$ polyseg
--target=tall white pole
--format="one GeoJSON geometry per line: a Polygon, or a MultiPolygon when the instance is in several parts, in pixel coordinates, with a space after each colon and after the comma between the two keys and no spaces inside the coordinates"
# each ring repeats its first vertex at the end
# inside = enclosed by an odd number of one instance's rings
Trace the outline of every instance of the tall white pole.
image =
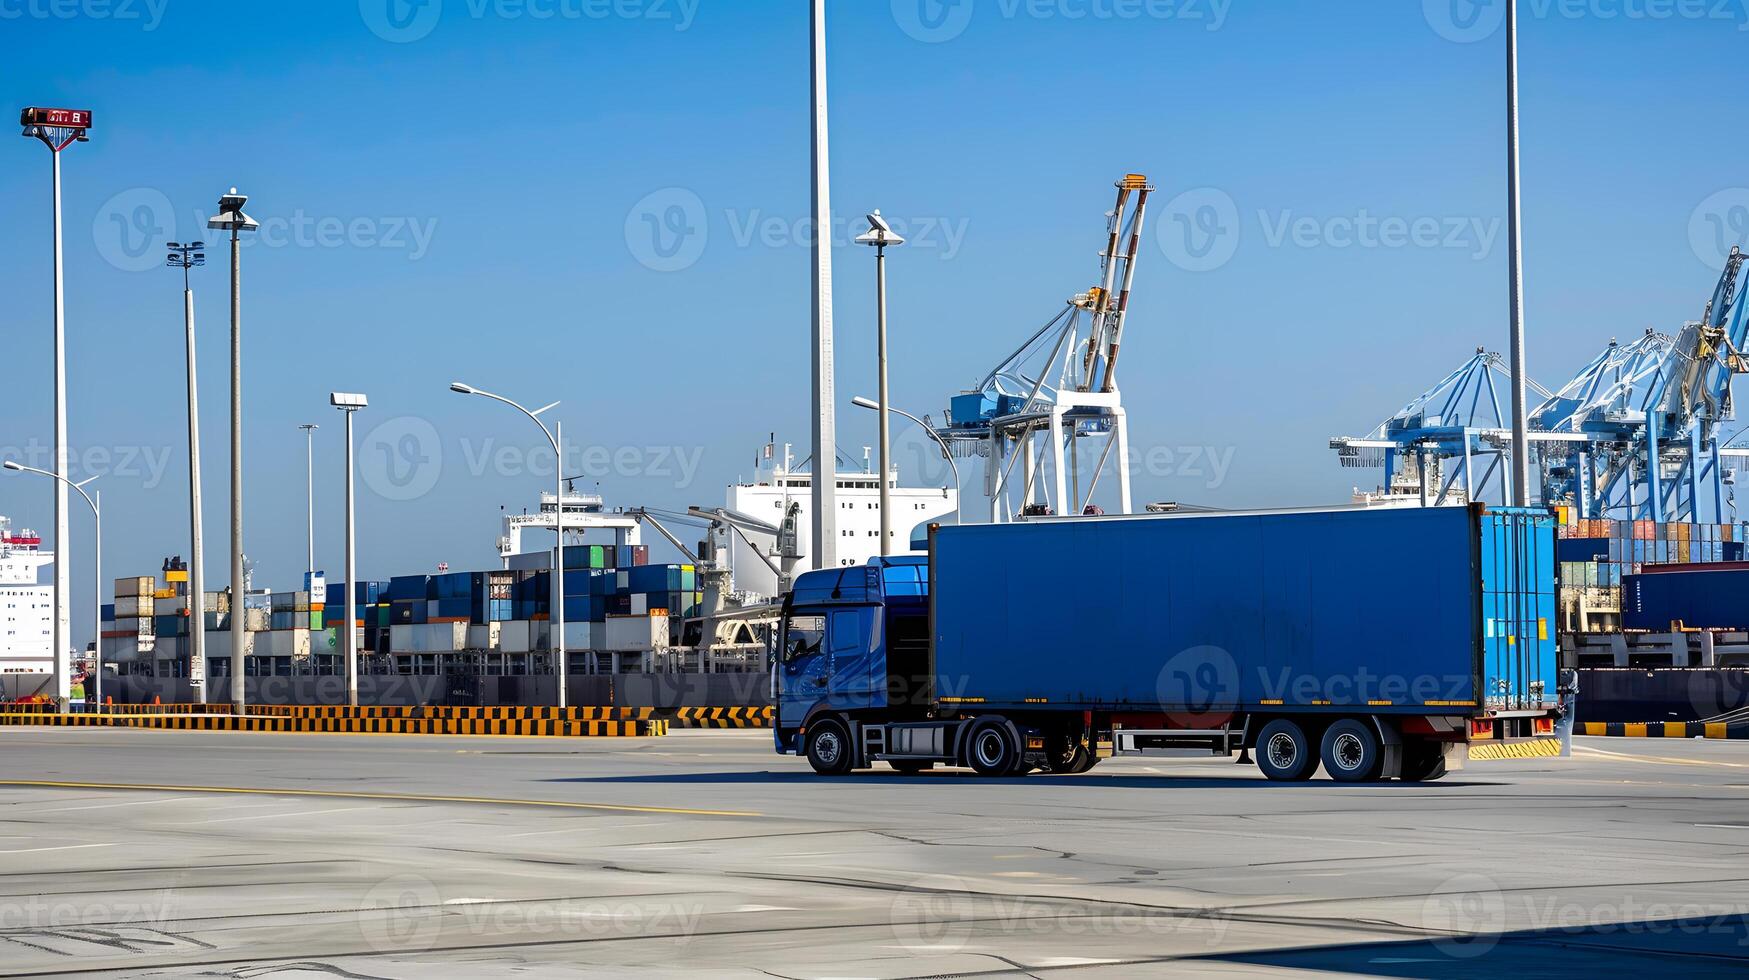
{"type": "Polygon", "coordinates": [[[230,476],[232,617],[231,622],[231,699],[233,712],[244,714],[246,702],[245,673],[246,614],[245,610],[247,591],[245,580],[243,543],[241,346],[240,333],[240,229],[233,225],[231,232],[231,470],[230,476]]]}
{"type": "Polygon", "coordinates": [[[345,413],[345,457],[346,475],[345,498],[346,513],[345,582],[344,608],[345,614],[345,670],[348,693],[348,705],[358,706],[357,633],[356,590],[355,509],[353,418],[355,412],[348,409],[345,413]]]}
{"type": "Polygon", "coordinates": [[[889,490],[890,476],[890,442],[887,337],[886,286],[884,244],[876,247],[877,290],[877,340],[879,419],[878,429],[879,449],[879,498],[881,547],[879,554],[886,556],[892,553],[891,503],[889,490]]]}
{"type": "Polygon", "coordinates": [[[185,343],[186,347],[191,538],[190,581],[190,660],[189,675],[193,698],[198,704],[207,702],[204,611],[204,571],[196,347],[194,297],[191,289],[185,287],[185,343]]]}
{"type": "Polygon", "coordinates": [[[307,571],[312,582],[315,570],[314,553],[313,471],[313,431],[318,427],[312,423],[299,426],[306,432],[307,532],[307,571]]]}
{"type": "Polygon", "coordinates": [[[813,401],[812,450],[814,471],[811,486],[813,568],[836,567],[837,534],[834,346],[832,316],[831,217],[830,206],[825,19],[825,0],[812,0],[812,181],[814,222],[813,259],[813,348],[812,359],[813,401]]]}
{"type": "Polygon", "coordinates": [[[1513,505],[1530,506],[1529,442],[1526,397],[1526,362],[1524,328],[1518,105],[1517,0],[1507,0],[1506,20],[1508,111],[1508,211],[1509,239],[1513,448],[1512,453],[1513,505]]]}
{"type": "Polygon", "coordinates": [[[94,517],[94,596],[93,615],[94,619],[92,689],[88,700],[100,710],[102,705],[102,679],[103,665],[101,649],[102,629],[102,599],[103,595],[101,490],[95,490],[92,505],[94,517]]]}
{"type": "Polygon", "coordinates": [[[54,403],[55,500],[54,613],[53,636],[58,697],[64,700],[70,697],[70,564],[71,552],[69,533],[69,453],[67,441],[66,360],[64,322],[62,198],[60,152],[51,152],[52,164],[53,228],[54,403]]]}
{"type": "Polygon", "coordinates": [[[562,448],[562,422],[555,422],[552,438],[556,456],[555,513],[556,544],[554,558],[552,611],[554,660],[557,683],[557,704],[560,709],[568,708],[568,659],[565,638],[564,588],[563,581],[565,572],[563,551],[564,545],[563,473],[564,459],[562,448]]]}

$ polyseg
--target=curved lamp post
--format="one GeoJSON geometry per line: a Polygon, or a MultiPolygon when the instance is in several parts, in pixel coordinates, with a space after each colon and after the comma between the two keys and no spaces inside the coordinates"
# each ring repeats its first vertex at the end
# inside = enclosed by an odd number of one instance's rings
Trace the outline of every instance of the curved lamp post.
{"type": "MultiPolygon", "coordinates": [[[[960,508],[961,482],[957,464],[948,446],[934,429],[915,415],[888,404],[887,411],[901,416],[911,421],[924,431],[941,449],[954,477],[955,489],[955,505],[956,523],[960,523],[960,508]]],[[[858,407],[879,411],[882,406],[875,400],[862,396],[852,398],[852,404],[858,407]]]]}
{"type": "Polygon", "coordinates": [[[511,399],[458,382],[452,382],[449,389],[460,394],[482,396],[511,406],[530,418],[548,439],[555,453],[555,526],[556,544],[551,574],[551,621],[553,625],[552,643],[557,684],[557,705],[562,709],[568,707],[567,654],[565,644],[563,530],[563,477],[562,428],[558,422],[550,430],[539,416],[561,404],[557,401],[532,411],[511,399]]]}
{"type": "MultiPolygon", "coordinates": [[[[94,532],[94,617],[93,656],[95,684],[90,700],[97,705],[101,705],[102,654],[101,650],[102,628],[102,558],[100,490],[95,498],[84,490],[85,486],[96,480],[97,475],[78,482],[72,481],[53,472],[7,460],[2,464],[5,469],[39,475],[55,480],[78,492],[92,509],[95,523],[94,532]]],[[[65,555],[57,555],[56,560],[62,562],[66,560],[65,555]]]]}

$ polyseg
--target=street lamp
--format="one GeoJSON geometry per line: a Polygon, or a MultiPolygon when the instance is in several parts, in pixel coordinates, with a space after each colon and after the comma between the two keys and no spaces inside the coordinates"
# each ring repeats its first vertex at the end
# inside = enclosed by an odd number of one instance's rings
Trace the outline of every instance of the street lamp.
{"type": "Polygon", "coordinates": [[[478,395],[504,403],[522,412],[539,426],[550,442],[555,453],[555,525],[556,543],[551,573],[551,621],[553,625],[552,643],[557,684],[557,706],[562,709],[568,707],[567,654],[565,644],[563,532],[564,500],[562,425],[556,422],[552,430],[538,417],[559,405],[556,401],[533,411],[505,397],[458,382],[451,382],[450,391],[465,395],[478,395]]]}
{"type": "MultiPolygon", "coordinates": [[[[95,499],[83,489],[98,477],[94,475],[76,483],[53,472],[24,465],[12,460],[7,460],[2,464],[5,469],[44,476],[54,480],[59,484],[77,491],[91,508],[94,516],[94,660],[94,676],[98,679],[91,695],[91,702],[101,705],[102,654],[101,650],[102,630],[102,532],[100,490],[95,499]]],[[[61,696],[70,696],[70,678],[63,672],[58,685],[66,690],[61,696]]],[[[66,554],[55,555],[57,564],[66,562],[66,554]]],[[[57,656],[57,670],[62,670],[60,663],[63,654],[57,656]]]]}
{"type": "Polygon", "coordinates": [[[62,699],[70,696],[70,671],[67,635],[70,631],[68,568],[70,557],[68,526],[68,466],[66,387],[60,153],[73,143],[89,140],[86,134],[93,122],[91,110],[28,107],[21,111],[22,136],[39,140],[50,149],[52,161],[53,377],[54,403],[55,515],[54,612],[53,634],[58,694],[62,699]]]}
{"type": "MultiPolygon", "coordinates": [[[[960,476],[956,462],[950,449],[940,435],[926,422],[912,414],[889,405],[886,410],[904,417],[918,426],[940,447],[953,474],[955,486],[956,524],[960,522],[960,476]]],[[[852,404],[858,407],[878,411],[882,406],[874,400],[863,396],[857,396],[852,399],[852,404]]]]}
{"type": "Polygon", "coordinates": [[[191,269],[205,265],[204,242],[168,243],[167,266],[183,270],[189,455],[189,500],[191,524],[190,597],[190,644],[189,677],[194,700],[199,704],[207,702],[204,612],[204,571],[196,344],[194,302],[189,273],[191,269]]]}
{"type": "Polygon", "coordinates": [[[318,424],[305,423],[297,427],[306,433],[306,460],[308,549],[307,580],[313,588],[315,568],[314,553],[313,470],[313,432],[319,428],[318,424]]]}
{"type": "Polygon", "coordinates": [[[885,247],[903,245],[905,239],[894,233],[878,209],[866,216],[871,229],[854,240],[858,244],[875,247],[876,253],[877,295],[877,335],[880,488],[879,493],[881,556],[891,553],[890,485],[890,440],[889,425],[885,247]]]}
{"type": "Polygon", "coordinates": [[[345,580],[344,608],[345,612],[345,674],[347,682],[349,705],[356,707],[358,703],[356,583],[353,415],[369,405],[364,394],[333,392],[330,397],[331,405],[345,414],[345,507],[346,511],[345,580]]]}
{"type": "Polygon", "coordinates": [[[231,477],[230,483],[231,525],[231,580],[232,602],[231,629],[231,700],[234,713],[241,715],[245,709],[245,660],[246,592],[243,543],[241,322],[240,297],[240,232],[256,230],[258,223],[242,211],[248,199],[233,187],[229,193],[221,196],[217,213],[208,220],[208,228],[230,231],[231,279],[231,477]]]}

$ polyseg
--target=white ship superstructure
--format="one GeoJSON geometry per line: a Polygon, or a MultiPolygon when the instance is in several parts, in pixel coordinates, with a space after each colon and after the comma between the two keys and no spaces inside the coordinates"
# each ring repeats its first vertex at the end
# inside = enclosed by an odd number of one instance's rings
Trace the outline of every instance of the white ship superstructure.
{"type": "MultiPolygon", "coordinates": [[[[779,459],[768,450],[765,455],[769,459],[751,481],[730,485],[727,496],[727,509],[775,525],[781,525],[792,504],[798,507],[795,526],[802,531],[800,544],[806,549],[806,528],[811,526],[812,467],[795,468],[788,445],[779,459]]],[[[839,469],[835,476],[837,515],[837,562],[842,566],[860,565],[880,553],[880,486],[878,474],[869,469],[847,471],[839,469]]],[[[914,554],[913,542],[923,537],[923,527],[932,522],[954,522],[959,497],[954,487],[900,487],[896,469],[887,475],[892,509],[890,555],[914,554]]],[[[730,557],[735,591],[773,597],[778,591],[777,576],[744,537],[733,535],[730,557]]],[[[799,567],[808,568],[812,566],[805,557],[799,567]]]]}
{"type": "Polygon", "coordinates": [[[0,673],[53,674],[55,665],[53,646],[53,586],[39,583],[39,570],[53,562],[53,554],[42,550],[40,536],[28,529],[13,530],[7,518],[0,516],[0,673]]]}

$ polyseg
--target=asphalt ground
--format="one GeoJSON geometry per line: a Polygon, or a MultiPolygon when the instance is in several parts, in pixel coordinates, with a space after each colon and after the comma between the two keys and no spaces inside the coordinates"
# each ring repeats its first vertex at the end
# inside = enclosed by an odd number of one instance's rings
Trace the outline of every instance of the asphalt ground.
{"type": "Polygon", "coordinates": [[[1430,784],[1270,784],[1248,766],[1190,753],[1109,760],[1085,775],[989,780],[951,769],[906,778],[883,768],[840,779],[817,778],[801,760],[773,755],[766,732],[687,731],[646,739],[290,735],[93,729],[0,729],[0,976],[285,977],[538,977],[1285,976],[1458,977],[1487,976],[1744,975],[1749,966],[1749,742],[1579,738],[1575,758],[1479,762],[1430,784]]]}

